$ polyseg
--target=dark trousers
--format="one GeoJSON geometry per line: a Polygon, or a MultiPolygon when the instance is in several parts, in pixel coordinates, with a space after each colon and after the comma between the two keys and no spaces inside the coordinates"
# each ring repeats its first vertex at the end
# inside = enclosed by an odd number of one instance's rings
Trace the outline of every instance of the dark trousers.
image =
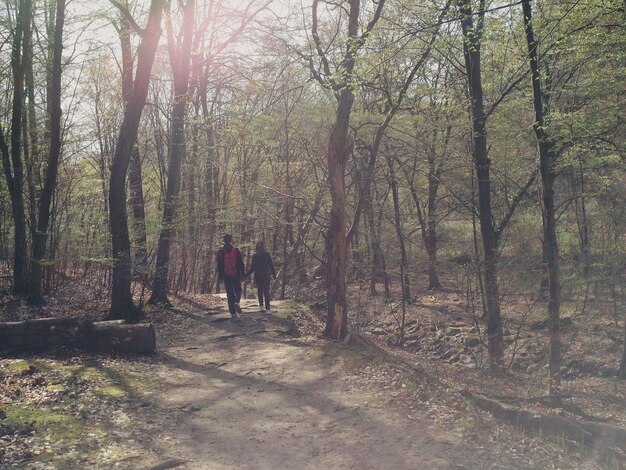
{"type": "Polygon", "coordinates": [[[256,285],[257,283],[257,288],[259,304],[261,306],[265,305],[265,308],[269,310],[270,308],[270,279],[269,278],[265,279],[255,279],[256,285]]]}
{"type": "Polygon", "coordinates": [[[231,313],[231,315],[236,313],[236,309],[235,304],[238,304],[240,301],[242,289],[241,281],[239,276],[224,276],[224,283],[227,296],[229,312],[231,313]]]}

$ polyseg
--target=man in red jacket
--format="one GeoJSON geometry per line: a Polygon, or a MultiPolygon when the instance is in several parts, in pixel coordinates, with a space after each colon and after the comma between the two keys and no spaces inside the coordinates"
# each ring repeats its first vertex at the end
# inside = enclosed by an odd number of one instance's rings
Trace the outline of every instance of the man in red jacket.
{"type": "Polygon", "coordinates": [[[240,301],[242,290],[241,280],[244,274],[245,269],[241,253],[239,249],[233,245],[233,237],[229,233],[223,236],[224,246],[217,252],[217,268],[219,280],[224,282],[228,303],[228,307],[232,318],[236,318],[241,312],[240,301]]]}

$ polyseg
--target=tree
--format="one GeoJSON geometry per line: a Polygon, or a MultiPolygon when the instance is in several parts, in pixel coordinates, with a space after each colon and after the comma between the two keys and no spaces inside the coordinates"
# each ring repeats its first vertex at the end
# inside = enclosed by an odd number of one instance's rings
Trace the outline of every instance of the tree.
{"type": "Polygon", "coordinates": [[[159,238],[152,295],[148,303],[170,305],[167,294],[168,290],[168,275],[171,239],[174,232],[174,220],[181,181],[181,164],[185,151],[185,117],[187,108],[191,61],[192,41],[194,32],[195,14],[195,0],[189,0],[182,5],[183,11],[183,18],[179,38],[175,38],[170,11],[166,17],[168,49],[173,78],[174,93],[171,111],[171,134],[169,148],[166,197],[164,203],[162,226],[159,238]]]}
{"type": "Polygon", "coordinates": [[[49,133],[50,143],[43,188],[40,193],[37,226],[33,237],[30,279],[30,302],[39,304],[43,302],[43,268],[45,260],[52,198],[57,184],[57,178],[62,146],[61,123],[62,112],[61,105],[61,93],[63,38],[63,32],[65,17],[65,0],[56,0],[56,6],[55,23],[53,39],[53,52],[50,93],[49,97],[50,101],[49,105],[50,113],[49,122],[50,128],[49,133]]]}
{"type": "Polygon", "coordinates": [[[543,96],[538,54],[538,43],[535,39],[532,18],[532,8],[529,0],[522,0],[525,34],[526,38],[533,93],[533,105],[535,112],[535,119],[533,127],[538,143],[540,160],[539,165],[543,189],[543,209],[544,221],[543,225],[546,259],[548,267],[549,289],[548,309],[550,340],[549,373],[549,393],[555,403],[559,403],[560,385],[561,350],[560,329],[560,279],[559,250],[556,232],[556,213],[554,197],[554,185],[557,174],[556,162],[557,156],[553,139],[548,132],[547,111],[543,96]]]}
{"type": "MultiPolygon", "coordinates": [[[[134,145],[130,163],[129,184],[133,223],[132,225],[133,239],[135,247],[135,267],[143,277],[147,270],[147,243],[142,173],[141,166],[141,157],[137,141],[134,145]]],[[[120,21],[119,26],[114,23],[120,40],[122,77],[122,94],[125,102],[127,102],[133,89],[133,60],[131,46],[131,36],[132,26],[127,16],[120,12],[120,21]]],[[[123,5],[127,10],[128,6],[127,1],[123,5]]]]}
{"type": "Polygon", "coordinates": [[[24,176],[22,157],[22,126],[24,102],[24,81],[25,75],[23,49],[25,40],[24,33],[32,14],[32,0],[20,0],[17,13],[13,39],[11,59],[13,94],[10,137],[10,149],[2,131],[0,131],[0,152],[2,156],[3,167],[10,195],[14,227],[13,293],[17,295],[26,295],[28,291],[28,256],[27,252],[28,244],[23,192],[24,176]]]}
{"type": "Polygon", "coordinates": [[[322,64],[323,76],[316,72],[313,66],[313,58],[309,58],[312,72],[321,83],[331,89],[337,103],[334,122],[331,128],[327,153],[328,181],[331,199],[330,220],[326,238],[327,290],[327,317],[324,336],[333,339],[344,338],[347,333],[346,271],[347,263],[347,246],[346,187],[345,180],[346,166],[350,155],[349,142],[349,131],[350,117],[354,100],[354,72],[357,54],[380,17],[385,1],[379,0],[372,18],[368,23],[363,32],[359,35],[359,17],[361,10],[360,0],[349,0],[343,4],[347,3],[347,19],[341,18],[339,22],[345,24],[347,29],[343,55],[335,71],[331,72],[331,67],[319,35],[318,16],[319,0],[313,0],[311,33],[317,55],[322,64]]]}
{"type": "MultiPolygon", "coordinates": [[[[136,138],[141,116],[146,100],[152,66],[161,32],[161,17],[165,0],[152,0],[146,27],[142,29],[138,27],[133,18],[131,22],[141,37],[137,52],[137,65],[133,88],[125,105],[124,116],[118,136],[112,163],[109,189],[109,222],[112,239],[113,273],[109,319],[123,319],[129,322],[138,322],[140,312],[133,302],[131,291],[131,264],[130,241],[126,205],[126,177],[136,138]]],[[[112,1],[121,11],[131,19],[128,10],[119,3],[112,1]]]]}
{"type": "Polygon", "coordinates": [[[502,327],[497,272],[497,238],[492,210],[491,195],[490,162],[488,154],[485,113],[481,69],[481,45],[484,22],[484,0],[481,0],[476,22],[471,0],[462,0],[459,4],[459,9],[464,40],[463,47],[471,105],[472,133],[473,147],[472,151],[478,187],[479,205],[478,209],[484,254],[485,274],[485,290],[487,317],[487,331],[489,355],[492,368],[497,368],[501,361],[503,352],[502,337],[502,327]]]}

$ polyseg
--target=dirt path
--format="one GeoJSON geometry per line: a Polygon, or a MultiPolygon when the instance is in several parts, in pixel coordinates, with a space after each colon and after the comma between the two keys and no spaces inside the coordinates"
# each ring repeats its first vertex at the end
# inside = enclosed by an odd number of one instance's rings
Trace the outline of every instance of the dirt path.
{"type": "Polygon", "coordinates": [[[455,432],[445,434],[429,430],[429,425],[390,404],[390,396],[358,379],[359,370],[367,366],[367,359],[347,346],[316,339],[299,340],[288,335],[294,325],[286,318],[289,305],[278,303],[272,315],[262,315],[251,301],[243,301],[244,314],[240,320],[231,320],[224,310],[189,312],[195,318],[193,330],[168,339],[170,345],[162,349],[160,355],[165,359],[150,366],[151,393],[139,399],[138,410],[148,417],[123,438],[125,445],[134,444],[143,454],[147,451],[166,468],[184,461],[180,468],[197,469],[314,469],[323,468],[346,469],[436,469],[489,467],[487,458],[463,443],[455,432]]]}
{"type": "Polygon", "coordinates": [[[157,354],[149,356],[109,356],[60,350],[56,356],[32,355],[0,361],[0,469],[162,469],[173,468],[200,469],[436,469],[621,468],[619,463],[604,467],[593,454],[568,454],[560,444],[529,436],[473,408],[458,393],[458,382],[449,382],[437,363],[414,356],[415,367],[404,367],[380,354],[346,344],[318,339],[306,307],[287,302],[277,303],[272,315],[263,315],[252,301],[243,301],[244,317],[234,321],[223,307],[213,307],[226,302],[211,296],[178,298],[176,309],[148,311],[148,318],[155,323],[159,337],[157,354]],[[295,337],[298,330],[311,335],[295,337]]]}

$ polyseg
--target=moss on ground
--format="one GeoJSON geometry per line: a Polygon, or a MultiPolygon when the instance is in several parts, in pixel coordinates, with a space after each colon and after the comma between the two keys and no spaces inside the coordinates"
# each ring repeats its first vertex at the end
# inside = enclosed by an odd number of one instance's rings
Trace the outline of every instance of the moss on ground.
{"type": "Polygon", "coordinates": [[[17,360],[11,360],[6,362],[0,369],[1,374],[7,376],[13,375],[20,374],[24,372],[29,369],[32,364],[28,360],[19,359],[17,360]]]}
{"type": "Polygon", "coordinates": [[[98,388],[93,392],[97,395],[104,398],[121,398],[126,395],[125,391],[120,387],[114,384],[111,384],[106,386],[98,388]]]}
{"type": "Polygon", "coordinates": [[[80,437],[84,430],[84,425],[80,420],[72,416],[49,410],[42,407],[37,408],[30,406],[24,406],[20,404],[6,404],[2,406],[7,416],[2,423],[15,428],[22,428],[26,423],[31,424],[36,428],[38,432],[45,434],[49,434],[53,441],[80,437]]]}

